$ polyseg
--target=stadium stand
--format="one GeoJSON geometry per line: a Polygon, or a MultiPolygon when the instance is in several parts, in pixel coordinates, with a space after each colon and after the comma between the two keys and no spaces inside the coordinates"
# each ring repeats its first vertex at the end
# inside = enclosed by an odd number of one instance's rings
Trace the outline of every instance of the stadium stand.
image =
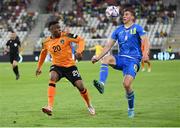
{"type": "Polygon", "coordinates": [[[21,42],[23,42],[30,31],[31,31],[35,24],[36,20],[38,16],[38,12],[27,12],[26,10],[30,3],[31,5],[31,0],[15,0],[11,1],[7,0],[1,0],[0,5],[1,5],[0,8],[1,13],[0,14],[0,49],[2,50],[6,43],[9,38],[9,35],[11,31],[12,31],[16,32],[19,37],[21,42]]]}
{"type": "MultiPolygon", "coordinates": [[[[102,42],[102,43],[106,42],[106,39],[111,33],[121,22],[121,16],[115,19],[111,18],[107,18],[104,13],[107,6],[110,5],[119,5],[121,12],[124,7],[131,6],[136,10],[136,14],[137,18],[136,22],[144,27],[147,32],[150,39],[151,47],[158,48],[162,47],[163,43],[167,41],[167,37],[169,36],[176,17],[176,10],[177,6],[170,4],[165,6],[162,0],[153,0],[149,1],[143,0],[140,1],[132,0],[127,1],[123,0],[118,2],[115,0],[107,0],[103,1],[99,0],[94,0],[93,2],[81,0],[77,0],[72,4],[76,11],[66,11],[56,12],[53,18],[48,19],[56,19],[62,22],[63,26],[68,26],[71,32],[82,36],[87,40],[86,47],[90,47],[96,43],[102,42]]],[[[51,35],[46,27],[41,34],[40,38],[35,46],[36,49],[39,49],[41,46],[41,42],[45,36],[51,35]]],[[[54,11],[59,10],[57,5],[47,11],[54,11]]],[[[60,1],[54,0],[54,4],[60,1]]],[[[50,4],[53,4],[52,0],[50,4]]]]}
{"type": "MultiPolygon", "coordinates": [[[[119,0],[67,0],[50,0],[44,1],[38,0],[39,4],[43,5],[46,3],[48,5],[44,6],[44,10],[46,9],[46,14],[39,13],[35,11],[27,12],[27,8],[32,4],[37,2],[34,0],[14,0],[10,2],[9,0],[1,0],[0,3],[0,50],[2,50],[8,38],[10,30],[16,31],[21,41],[30,44],[25,48],[32,52],[27,52],[27,54],[33,54],[33,50],[34,51],[39,51],[41,47],[41,43],[44,38],[50,34],[47,28],[47,23],[52,20],[59,20],[63,30],[65,26],[69,28],[71,32],[80,35],[86,39],[86,48],[90,47],[97,43],[104,44],[111,33],[121,22],[121,17],[115,18],[107,18],[105,15],[105,10],[108,5],[115,5],[120,7],[120,12],[125,6],[130,6],[134,8],[136,12],[136,22],[143,26],[148,33],[149,39],[150,37],[151,48],[156,49],[162,49],[167,42],[177,42],[177,40],[171,35],[179,31],[178,26],[175,32],[172,32],[174,25],[177,24],[177,0],[119,0]]],[[[40,9],[43,9],[42,5],[40,9]]]]}

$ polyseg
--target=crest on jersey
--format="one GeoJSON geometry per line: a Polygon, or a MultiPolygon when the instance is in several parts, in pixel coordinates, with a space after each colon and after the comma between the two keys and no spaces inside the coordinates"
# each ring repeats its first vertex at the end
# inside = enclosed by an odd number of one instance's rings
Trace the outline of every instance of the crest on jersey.
{"type": "Polygon", "coordinates": [[[63,39],[59,41],[61,42],[59,43],[64,44],[65,41],[63,39]]]}
{"type": "Polygon", "coordinates": [[[134,64],[134,69],[136,73],[138,71],[138,67],[137,64],[134,64]]]}
{"type": "Polygon", "coordinates": [[[17,43],[14,43],[14,46],[17,47],[17,43]]]}
{"type": "Polygon", "coordinates": [[[134,28],[130,30],[130,34],[136,34],[136,28],[134,28]]]}

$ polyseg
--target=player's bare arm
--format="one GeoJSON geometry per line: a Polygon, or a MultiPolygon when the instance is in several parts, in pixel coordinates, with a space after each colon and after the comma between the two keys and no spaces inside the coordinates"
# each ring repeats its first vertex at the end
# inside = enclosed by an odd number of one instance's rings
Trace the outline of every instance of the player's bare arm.
{"type": "Polygon", "coordinates": [[[42,49],[40,55],[37,68],[36,71],[36,76],[40,75],[42,73],[41,68],[43,64],[47,54],[47,50],[46,49],[42,49]]]}
{"type": "Polygon", "coordinates": [[[83,38],[79,37],[78,46],[77,51],[76,49],[75,57],[77,60],[81,60],[82,58],[82,54],[84,50],[85,44],[85,42],[83,38]]]}
{"type": "Polygon", "coordinates": [[[81,37],[74,34],[68,34],[68,35],[71,39],[70,38],[70,42],[73,42],[77,44],[77,49],[76,50],[75,57],[77,60],[81,60],[82,58],[82,54],[84,50],[85,45],[85,41],[84,38],[81,37]]]}
{"type": "Polygon", "coordinates": [[[106,55],[109,51],[114,45],[116,41],[112,39],[109,39],[104,48],[102,52],[99,56],[95,57],[94,56],[91,60],[93,64],[97,62],[106,55]]]}
{"type": "Polygon", "coordinates": [[[8,46],[4,48],[3,54],[6,55],[9,51],[9,46],[8,46]]]}
{"type": "Polygon", "coordinates": [[[141,36],[142,43],[144,44],[144,50],[142,54],[143,54],[143,61],[147,61],[149,58],[149,50],[150,46],[148,37],[145,35],[143,36],[141,36]]]}

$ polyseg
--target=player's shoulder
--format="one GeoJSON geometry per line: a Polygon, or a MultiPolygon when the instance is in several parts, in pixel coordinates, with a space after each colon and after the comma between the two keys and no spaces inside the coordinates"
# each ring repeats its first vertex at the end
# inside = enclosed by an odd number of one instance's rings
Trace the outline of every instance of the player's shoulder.
{"type": "Polygon", "coordinates": [[[69,38],[73,38],[74,39],[78,38],[78,35],[71,33],[65,33],[65,35],[69,38]]]}
{"type": "Polygon", "coordinates": [[[43,38],[42,41],[42,45],[44,45],[48,43],[51,39],[50,36],[49,37],[43,38]]]}
{"type": "Polygon", "coordinates": [[[9,40],[6,42],[9,43],[11,41],[9,40]]]}
{"type": "Polygon", "coordinates": [[[136,23],[135,22],[134,27],[139,28],[144,28],[142,26],[136,23]]]}
{"type": "Polygon", "coordinates": [[[122,24],[120,25],[115,29],[118,30],[124,29],[124,25],[122,24]]]}
{"type": "Polygon", "coordinates": [[[11,39],[10,39],[6,42],[11,42],[11,39]]]}
{"type": "Polygon", "coordinates": [[[119,31],[124,30],[124,25],[122,24],[118,26],[115,30],[115,31],[119,31]]]}
{"type": "Polygon", "coordinates": [[[137,32],[139,32],[145,34],[146,34],[146,32],[142,26],[138,24],[134,24],[134,28],[136,28],[137,32]]]}
{"type": "Polygon", "coordinates": [[[7,46],[10,42],[10,41],[9,39],[6,43],[7,46]]]}

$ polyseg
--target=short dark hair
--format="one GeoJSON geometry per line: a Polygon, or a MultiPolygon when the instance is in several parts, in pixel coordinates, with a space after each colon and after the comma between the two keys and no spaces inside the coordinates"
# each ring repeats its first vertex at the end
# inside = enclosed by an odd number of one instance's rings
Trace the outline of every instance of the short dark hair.
{"type": "Polygon", "coordinates": [[[123,9],[123,15],[125,11],[126,12],[129,11],[135,18],[136,16],[136,14],[133,8],[129,7],[123,9]]]}
{"type": "Polygon", "coordinates": [[[56,24],[60,24],[59,23],[58,21],[51,21],[50,23],[49,21],[48,28],[49,30],[51,26],[56,24]]]}

